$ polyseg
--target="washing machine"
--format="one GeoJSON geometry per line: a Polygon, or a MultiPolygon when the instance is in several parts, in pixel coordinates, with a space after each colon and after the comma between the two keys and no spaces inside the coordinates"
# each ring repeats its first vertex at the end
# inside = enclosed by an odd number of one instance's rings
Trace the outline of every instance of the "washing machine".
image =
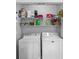
{"type": "Polygon", "coordinates": [[[42,55],[43,55],[42,59],[63,59],[63,39],[60,38],[57,33],[50,33],[52,32],[48,33],[44,32],[46,33],[42,33],[42,45],[43,49],[42,47],[43,52],[42,55]]]}

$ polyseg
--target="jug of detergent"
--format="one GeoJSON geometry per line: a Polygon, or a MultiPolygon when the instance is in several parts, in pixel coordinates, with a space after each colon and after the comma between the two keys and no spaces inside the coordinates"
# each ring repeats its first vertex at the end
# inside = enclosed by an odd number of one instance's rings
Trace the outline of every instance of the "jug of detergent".
{"type": "Polygon", "coordinates": [[[40,19],[36,19],[36,26],[40,26],[41,24],[41,20],[40,19]]]}

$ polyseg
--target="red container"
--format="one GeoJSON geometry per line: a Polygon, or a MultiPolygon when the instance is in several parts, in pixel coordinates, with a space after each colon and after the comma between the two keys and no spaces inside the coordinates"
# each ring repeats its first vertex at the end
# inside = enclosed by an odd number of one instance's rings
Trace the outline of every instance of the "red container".
{"type": "Polygon", "coordinates": [[[43,15],[38,15],[38,18],[42,20],[43,19],[43,15]]]}
{"type": "Polygon", "coordinates": [[[43,15],[38,15],[34,17],[37,18],[38,18],[42,20],[43,19],[43,15]]]}
{"type": "Polygon", "coordinates": [[[47,16],[47,18],[51,18],[55,15],[51,14],[47,14],[46,18],[47,16]]]}
{"type": "Polygon", "coordinates": [[[51,20],[52,24],[54,25],[58,25],[59,23],[59,21],[56,17],[55,19],[51,20]]]}

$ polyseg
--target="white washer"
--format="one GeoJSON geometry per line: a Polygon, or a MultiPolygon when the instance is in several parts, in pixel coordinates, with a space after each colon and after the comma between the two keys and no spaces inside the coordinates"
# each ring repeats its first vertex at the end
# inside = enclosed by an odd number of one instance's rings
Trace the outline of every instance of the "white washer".
{"type": "Polygon", "coordinates": [[[42,44],[43,42],[43,59],[63,59],[63,40],[59,37],[57,33],[43,33],[43,39],[41,40],[43,40],[42,44]]]}

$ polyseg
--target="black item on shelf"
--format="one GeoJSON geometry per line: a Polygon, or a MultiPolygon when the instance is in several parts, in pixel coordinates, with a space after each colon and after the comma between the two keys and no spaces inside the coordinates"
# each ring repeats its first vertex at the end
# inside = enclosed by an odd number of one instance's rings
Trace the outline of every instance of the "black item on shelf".
{"type": "Polygon", "coordinates": [[[17,11],[16,14],[18,13],[17,11]]]}
{"type": "Polygon", "coordinates": [[[38,15],[38,11],[36,10],[34,10],[34,13],[35,19],[38,15]]]}
{"type": "Polygon", "coordinates": [[[19,12],[18,16],[21,17],[21,10],[19,10],[19,12]]]}

